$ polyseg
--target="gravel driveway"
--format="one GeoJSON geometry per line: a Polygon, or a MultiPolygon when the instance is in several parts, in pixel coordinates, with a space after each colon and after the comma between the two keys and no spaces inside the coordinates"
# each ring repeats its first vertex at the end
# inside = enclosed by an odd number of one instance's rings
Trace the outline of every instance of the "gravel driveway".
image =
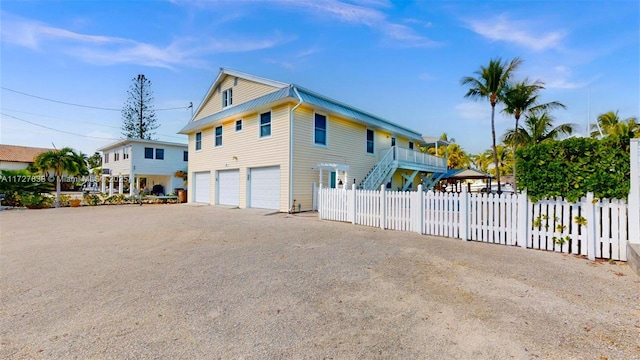
{"type": "Polygon", "coordinates": [[[259,210],[183,205],[129,205],[0,212],[1,249],[0,358],[163,359],[525,359],[640,359],[640,280],[625,263],[594,262],[560,254],[377,229],[336,222],[318,221],[314,215],[269,214],[259,210]]]}

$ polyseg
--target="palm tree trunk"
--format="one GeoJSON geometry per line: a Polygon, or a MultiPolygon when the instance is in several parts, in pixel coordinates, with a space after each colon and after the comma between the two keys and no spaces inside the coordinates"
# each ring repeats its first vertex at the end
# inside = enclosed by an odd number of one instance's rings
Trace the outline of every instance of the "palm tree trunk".
{"type": "Polygon", "coordinates": [[[496,171],[496,177],[498,185],[498,194],[501,194],[500,173],[499,164],[497,155],[496,144],[496,137],[494,120],[495,114],[495,106],[493,103],[492,105],[491,121],[492,139],[492,146],[493,152],[494,164],[496,171]]]}
{"type": "Polygon", "coordinates": [[[56,171],[56,192],[55,207],[58,208],[60,207],[60,203],[61,187],[61,173],[60,173],[56,171]]]}

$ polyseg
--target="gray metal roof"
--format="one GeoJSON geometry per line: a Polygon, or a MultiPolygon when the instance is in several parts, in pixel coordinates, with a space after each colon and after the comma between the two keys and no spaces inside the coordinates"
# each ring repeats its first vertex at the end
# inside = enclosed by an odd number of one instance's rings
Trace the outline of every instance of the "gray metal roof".
{"type": "Polygon", "coordinates": [[[349,119],[353,119],[363,123],[370,127],[386,130],[395,135],[401,135],[413,140],[422,140],[421,134],[417,132],[343,103],[329,98],[294,84],[293,84],[270,93],[249,101],[223,110],[195,121],[191,121],[177,133],[184,134],[188,134],[205,127],[220,120],[239,114],[248,112],[256,108],[266,106],[271,103],[288,98],[292,101],[298,102],[299,100],[295,90],[299,93],[304,103],[318,107],[330,113],[336,114],[349,119]]]}
{"type": "Polygon", "coordinates": [[[292,92],[290,87],[286,87],[267,94],[252,100],[225,109],[221,111],[195,121],[190,122],[177,133],[184,134],[188,134],[194,131],[205,127],[222,119],[235,115],[246,112],[251,110],[288,97],[292,97],[292,92]]]}

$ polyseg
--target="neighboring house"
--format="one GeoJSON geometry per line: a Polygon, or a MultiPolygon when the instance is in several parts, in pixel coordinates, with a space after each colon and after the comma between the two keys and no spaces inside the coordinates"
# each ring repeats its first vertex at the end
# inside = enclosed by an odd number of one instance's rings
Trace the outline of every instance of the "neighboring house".
{"type": "Polygon", "coordinates": [[[189,136],[189,202],[193,202],[273,209],[285,212],[294,207],[304,210],[314,209],[314,186],[378,188],[385,183],[390,190],[415,189],[420,180],[420,175],[446,172],[446,160],[419,152],[419,144],[424,143],[420,133],[326,97],[294,84],[288,84],[222,68],[190,122],[179,133],[189,136]]]}
{"type": "Polygon", "coordinates": [[[151,191],[155,185],[162,185],[165,194],[173,193],[175,189],[183,186],[184,179],[173,175],[178,171],[183,171],[187,168],[188,158],[187,145],[178,143],[135,139],[125,139],[97,149],[102,153],[103,158],[102,165],[101,191],[111,195],[115,193],[134,195],[136,189],[151,191]]]}
{"type": "Polygon", "coordinates": [[[0,145],[0,169],[5,170],[19,170],[26,169],[33,163],[35,158],[40,154],[47,151],[53,150],[55,149],[29,147],[10,145],[0,145]]]}

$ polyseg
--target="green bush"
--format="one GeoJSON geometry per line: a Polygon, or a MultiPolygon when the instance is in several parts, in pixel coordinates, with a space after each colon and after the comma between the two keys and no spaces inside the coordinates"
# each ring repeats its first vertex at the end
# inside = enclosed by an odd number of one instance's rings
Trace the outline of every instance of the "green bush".
{"type": "Polygon", "coordinates": [[[530,198],[535,201],[548,197],[563,197],[571,202],[576,202],[588,192],[593,192],[595,197],[624,199],[628,197],[630,186],[630,169],[628,147],[628,139],[623,139],[616,137],[608,137],[601,140],[590,138],[572,138],[561,141],[538,144],[520,149],[516,152],[518,170],[517,177],[518,187],[526,189],[530,198]]]}
{"type": "Polygon", "coordinates": [[[60,197],[60,207],[68,207],[70,206],[69,202],[71,199],[71,195],[63,194],[61,194],[60,197]]]}
{"type": "Polygon", "coordinates": [[[49,208],[53,207],[55,202],[55,198],[48,195],[39,194],[35,193],[26,193],[19,196],[19,202],[24,206],[30,209],[38,209],[49,208]]]}
{"type": "Polygon", "coordinates": [[[86,204],[90,206],[94,206],[102,204],[102,200],[100,196],[96,194],[89,194],[84,196],[84,200],[86,204]]]}
{"type": "Polygon", "coordinates": [[[104,198],[104,203],[107,204],[118,205],[126,203],[127,200],[125,195],[123,194],[115,194],[110,196],[108,196],[105,200],[104,198]]]}

